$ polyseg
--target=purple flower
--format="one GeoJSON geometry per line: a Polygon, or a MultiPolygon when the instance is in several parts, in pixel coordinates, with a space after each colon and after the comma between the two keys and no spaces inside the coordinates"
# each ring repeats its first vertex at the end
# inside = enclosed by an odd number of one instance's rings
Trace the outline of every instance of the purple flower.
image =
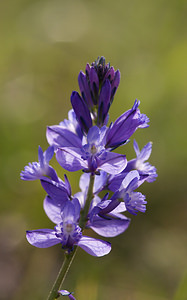
{"type": "Polygon", "coordinates": [[[81,130],[81,126],[80,128],[78,121],[77,123],[77,119],[75,113],[73,109],[71,109],[68,113],[68,119],[63,119],[65,120],[59,123],[59,124],[63,129],[67,129],[75,134],[81,139],[82,139],[83,135],[81,130]]]}
{"type": "Polygon", "coordinates": [[[87,139],[83,139],[82,143],[82,147],[68,147],[58,148],[56,155],[57,160],[61,166],[65,169],[69,171],[76,171],[82,169],[86,172],[90,172],[94,173],[100,170],[107,171],[105,172],[116,174],[122,171],[126,166],[126,156],[108,151],[105,147],[106,139],[105,141],[106,127],[104,126],[100,129],[96,126],[92,126],[88,132],[87,139]]]}
{"type": "MultiPolygon", "coordinates": [[[[140,101],[135,100],[133,107],[124,113],[108,126],[109,116],[109,110],[120,82],[120,72],[106,63],[104,57],[98,57],[98,59],[90,65],[86,65],[85,73],[81,71],[78,76],[78,81],[80,92],[72,91],[71,98],[72,109],[68,112],[68,118],[56,125],[48,126],[46,134],[47,140],[50,146],[44,153],[40,146],[38,152],[38,162],[29,163],[21,173],[21,179],[26,180],[40,179],[41,184],[47,194],[43,203],[44,210],[49,219],[55,224],[52,229],[46,228],[26,231],[26,238],[31,245],[40,248],[46,248],[60,244],[66,255],[70,256],[78,246],[92,256],[101,257],[108,254],[111,250],[111,244],[106,241],[83,235],[83,230],[88,229],[104,237],[114,237],[124,232],[130,224],[130,219],[123,214],[127,211],[135,215],[139,212],[145,212],[147,202],[144,195],[136,190],[144,181],[153,182],[157,176],[156,168],[148,163],[153,144],[149,143],[140,150],[134,139],[135,158],[127,162],[126,156],[112,151],[118,147],[127,143],[137,129],[148,127],[149,119],[145,114],[141,114],[139,109],[140,101]],[[71,172],[80,170],[84,172],[79,180],[80,191],[73,196],[71,186],[66,174],[64,181],[58,177],[56,172],[49,164],[55,151],[57,161],[61,167],[71,172]]],[[[71,300],[76,300],[70,291],[64,290],[58,290],[54,288],[51,295],[66,296],[71,300]]],[[[61,278],[58,276],[56,282],[61,278]]]]}
{"type": "Polygon", "coordinates": [[[76,91],[72,92],[71,99],[72,106],[75,112],[78,121],[80,126],[81,127],[83,132],[88,133],[88,130],[92,127],[93,123],[92,120],[100,127],[107,124],[108,120],[108,112],[110,107],[111,93],[111,85],[108,79],[106,79],[101,88],[100,94],[98,96],[98,107],[97,111],[94,109],[90,111],[88,107],[86,102],[80,96],[76,91]]]}
{"type": "Polygon", "coordinates": [[[59,294],[63,296],[68,296],[70,300],[76,300],[74,296],[73,297],[72,293],[66,290],[61,290],[57,292],[59,293],[59,294]]]}
{"type": "MultiPolygon", "coordinates": [[[[62,210],[67,202],[68,201],[72,199],[71,192],[71,188],[68,180],[66,176],[65,177],[65,182],[63,182],[59,177],[59,182],[53,181],[51,179],[47,178],[42,178],[41,180],[41,184],[44,189],[47,193],[48,194],[45,200],[44,201],[44,209],[46,213],[47,214],[48,214],[48,210],[51,209],[51,212],[57,207],[62,210]]],[[[56,223],[55,219],[53,219],[54,223],[56,223]]],[[[54,218],[56,217],[56,214],[54,214],[54,218]]],[[[50,215],[50,218],[52,218],[52,215],[50,215]]]]}
{"type": "Polygon", "coordinates": [[[102,55],[102,57],[98,57],[98,59],[94,62],[91,65],[87,64],[86,69],[86,75],[90,84],[92,93],[95,97],[94,96],[95,102],[96,105],[97,103],[98,96],[96,92],[98,91],[99,87],[103,85],[105,81],[105,80],[109,80],[110,84],[111,84],[110,103],[112,103],[115,93],[119,85],[120,81],[120,74],[119,70],[115,71],[113,67],[110,67],[110,63],[106,64],[105,59],[102,55]]]}
{"type": "Polygon", "coordinates": [[[123,144],[127,142],[128,140],[136,130],[138,128],[143,128],[148,126],[147,122],[149,122],[149,120],[147,116],[143,114],[141,114],[138,108],[140,101],[135,100],[135,102],[132,108],[120,116],[109,128],[106,135],[106,148],[114,149],[123,144]]]}
{"type": "Polygon", "coordinates": [[[52,146],[48,147],[48,149],[43,153],[42,149],[39,145],[38,154],[38,161],[40,162],[33,162],[28,164],[30,165],[26,166],[25,165],[24,171],[22,171],[20,175],[22,180],[34,180],[44,178],[42,177],[47,176],[51,178],[52,180],[57,181],[58,181],[58,177],[55,170],[49,165],[49,161],[52,159],[54,152],[54,147],[52,146]]]}
{"type": "Polygon", "coordinates": [[[138,192],[134,192],[134,190],[138,188],[140,185],[140,176],[138,172],[139,171],[130,171],[124,178],[118,191],[114,192],[113,199],[123,199],[127,210],[128,211],[132,214],[136,215],[137,211],[144,212],[146,211],[146,207],[147,201],[145,201],[145,197],[142,193],[138,192]]]}
{"type": "Polygon", "coordinates": [[[134,149],[136,153],[137,157],[127,162],[127,165],[125,169],[120,173],[116,175],[111,174],[107,176],[104,183],[103,184],[105,189],[106,187],[110,190],[114,192],[118,190],[120,188],[121,184],[125,177],[129,172],[133,170],[137,170],[139,174],[139,178],[138,183],[139,187],[144,181],[151,182],[153,182],[156,178],[157,177],[156,168],[147,162],[144,162],[149,159],[152,149],[152,143],[150,142],[144,146],[142,150],[140,151],[137,143],[134,139],[134,149]]]}
{"type": "Polygon", "coordinates": [[[45,200],[45,206],[47,207],[49,202],[49,207],[46,211],[48,216],[52,221],[56,220],[56,226],[52,229],[43,229],[28,231],[26,232],[26,236],[29,243],[34,246],[40,248],[46,248],[61,243],[63,249],[67,250],[68,252],[72,251],[75,245],[79,246],[89,254],[93,256],[97,256],[99,257],[105,255],[109,253],[111,249],[111,245],[107,242],[82,235],[81,229],[78,224],[78,222],[80,215],[80,205],[78,200],[74,199],[65,203],[63,210],[61,210],[61,207],[55,206],[55,210],[51,210],[51,202],[48,196],[45,200]]]}
{"type": "Polygon", "coordinates": [[[142,150],[140,152],[138,145],[136,141],[134,139],[134,149],[136,153],[136,158],[129,161],[126,168],[125,168],[124,172],[127,172],[133,169],[136,169],[139,173],[142,178],[143,180],[143,178],[148,182],[153,182],[156,178],[157,177],[156,168],[147,162],[146,162],[149,158],[151,154],[152,148],[152,143],[150,142],[144,146],[142,150]]]}
{"type": "Polygon", "coordinates": [[[90,112],[87,105],[84,101],[76,91],[73,91],[71,97],[71,103],[76,115],[78,121],[81,128],[83,132],[87,133],[90,127],[91,128],[92,126],[92,120],[90,112]]]}
{"type": "Polygon", "coordinates": [[[91,94],[92,93],[94,88],[94,93],[97,92],[98,94],[99,87],[98,78],[96,72],[92,72],[92,81],[91,86],[90,88],[89,83],[87,79],[87,76],[81,71],[79,74],[78,78],[78,82],[80,90],[82,97],[82,98],[84,102],[88,108],[89,109],[91,109],[92,108],[94,104],[94,100],[91,94]],[[93,85],[94,83],[94,87],[93,85]]]}
{"type": "Polygon", "coordinates": [[[106,79],[103,84],[100,93],[98,103],[98,112],[97,121],[97,125],[100,126],[107,124],[108,120],[108,113],[111,103],[111,85],[109,80],[107,79],[106,79]]]}
{"type": "Polygon", "coordinates": [[[78,122],[77,121],[75,116],[75,112],[71,109],[68,114],[69,119],[67,120],[62,121],[59,125],[55,125],[47,127],[46,137],[49,144],[54,147],[55,151],[58,147],[81,147],[82,145],[82,141],[83,135],[80,127],[78,122]]]}
{"type": "Polygon", "coordinates": [[[89,214],[88,219],[87,227],[92,229],[93,230],[98,234],[105,237],[114,237],[124,232],[128,227],[130,223],[130,219],[120,213],[126,210],[124,203],[119,203],[119,201],[111,200],[105,200],[105,198],[101,200],[97,197],[93,200],[97,200],[98,203],[91,209],[89,214]]]}
{"type": "MultiPolygon", "coordinates": [[[[101,200],[95,191],[95,194],[94,198],[91,204],[88,216],[88,221],[86,227],[90,228],[100,235],[106,237],[113,237],[118,235],[124,232],[128,227],[130,223],[130,220],[120,213],[126,211],[126,206],[125,208],[124,202],[119,203],[119,201],[113,200],[107,200],[108,194],[101,200]]],[[[80,184],[81,192],[75,194],[74,197],[77,197],[80,203],[83,210],[85,202],[87,193],[89,181],[87,174],[86,173],[81,176],[80,180],[80,184]]],[[[100,185],[99,180],[101,176],[97,176],[96,179],[97,180],[94,186],[94,192],[100,185]]],[[[102,182],[102,177],[101,180],[102,182]]]]}
{"type": "Polygon", "coordinates": [[[120,74],[119,69],[115,72],[113,67],[110,67],[110,64],[105,65],[105,58],[101,57],[96,60],[91,66],[87,63],[86,70],[86,75],[81,71],[78,76],[78,80],[81,96],[74,90],[71,96],[71,102],[77,118],[81,128],[84,133],[88,133],[88,131],[92,126],[93,123],[100,127],[107,124],[108,120],[108,112],[118,86],[120,81],[120,74]]]}

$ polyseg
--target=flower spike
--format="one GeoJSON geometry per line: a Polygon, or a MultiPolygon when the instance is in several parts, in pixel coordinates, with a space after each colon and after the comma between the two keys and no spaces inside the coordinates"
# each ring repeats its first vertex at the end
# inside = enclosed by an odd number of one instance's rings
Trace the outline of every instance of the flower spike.
{"type": "Polygon", "coordinates": [[[105,57],[100,56],[92,64],[87,64],[84,72],[80,71],[78,75],[78,83],[80,92],[73,91],[70,98],[72,107],[68,114],[68,118],[55,125],[47,126],[46,137],[50,146],[44,153],[40,146],[38,152],[38,162],[29,163],[21,173],[21,180],[32,180],[39,179],[43,188],[47,194],[43,202],[43,208],[47,216],[54,224],[53,228],[48,228],[26,231],[27,242],[38,248],[47,248],[59,244],[64,252],[64,262],[47,300],[52,300],[66,296],[71,300],[75,300],[73,293],[59,288],[64,280],[75,255],[77,246],[81,248],[91,256],[101,257],[110,253],[112,244],[107,241],[84,235],[84,230],[88,229],[105,238],[118,236],[126,231],[130,224],[131,220],[125,216],[126,212],[135,215],[139,212],[146,212],[147,197],[137,190],[145,181],[150,182],[154,181],[157,176],[155,167],[149,164],[148,160],[152,150],[152,142],[147,143],[141,150],[134,139],[134,149],[137,157],[127,161],[126,155],[115,152],[117,148],[127,143],[138,128],[144,128],[148,127],[149,118],[144,114],[140,113],[140,101],[136,100],[131,109],[124,112],[113,122],[109,123],[109,112],[120,82],[120,71],[115,69],[110,63],[106,63],[105,57]],[[62,168],[70,172],[83,170],[79,183],[80,191],[73,195],[71,185],[66,174],[63,180],[58,177],[56,172],[49,163],[55,153],[57,161],[62,168]]]}

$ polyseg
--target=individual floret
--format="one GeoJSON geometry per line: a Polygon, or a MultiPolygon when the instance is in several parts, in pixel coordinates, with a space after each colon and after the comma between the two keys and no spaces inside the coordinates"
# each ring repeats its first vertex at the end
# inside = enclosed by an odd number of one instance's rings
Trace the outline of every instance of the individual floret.
{"type": "Polygon", "coordinates": [[[52,146],[48,147],[48,148],[44,153],[39,145],[38,154],[38,162],[33,162],[28,164],[30,165],[26,166],[25,165],[24,171],[22,171],[20,175],[22,180],[34,180],[44,178],[42,177],[46,176],[50,178],[55,181],[58,181],[58,177],[55,170],[49,165],[49,161],[52,159],[54,152],[54,147],[52,146]]]}

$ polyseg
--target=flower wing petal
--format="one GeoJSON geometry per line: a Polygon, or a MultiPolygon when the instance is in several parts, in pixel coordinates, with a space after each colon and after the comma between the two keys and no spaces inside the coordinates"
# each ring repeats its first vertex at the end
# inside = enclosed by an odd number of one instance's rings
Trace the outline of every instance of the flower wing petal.
{"type": "Polygon", "coordinates": [[[62,128],[62,126],[58,125],[52,125],[54,126],[49,126],[47,129],[46,136],[49,144],[54,146],[56,150],[59,147],[81,147],[82,143],[81,139],[74,133],[67,129],[62,128]]]}
{"type": "Polygon", "coordinates": [[[53,223],[57,224],[62,222],[61,212],[63,209],[65,203],[60,202],[58,203],[51,198],[52,197],[46,196],[46,198],[44,200],[43,206],[46,214],[53,223]]]}
{"type": "Polygon", "coordinates": [[[113,218],[109,219],[102,218],[98,216],[95,216],[92,221],[92,223],[90,227],[92,229],[98,234],[105,237],[114,237],[124,232],[128,227],[130,223],[130,219],[126,218],[127,217],[114,219],[113,218]]]}
{"type": "Polygon", "coordinates": [[[79,241],[77,244],[79,246],[89,254],[93,256],[95,256],[100,257],[108,254],[111,250],[111,244],[108,242],[100,240],[85,236],[83,236],[79,241]]]}
{"type": "Polygon", "coordinates": [[[88,108],[87,103],[85,103],[85,102],[76,91],[73,91],[71,97],[71,103],[76,115],[77,119],[82,130],[86,132],[87,133],[90,127],[91,128],[92,126],[92,121],[89,109],[88,108]]]}
{"type": "Polygon", "coordinates": [[[118,174],[123,171],[127,164],[126,156],[125,155],[117,154],[119,153],[108,152],[105,160],[99,160],[99,166],[98,168],[110,174],[118,174]]]}
{"type": "Polygon", "coordinates": [[[138,171],[134,170],[132,171],[131,171],[128,173],[127,174],[123,180],[121,184],[121,188],[119,189],[130,187],[136,189],[138,186],[138,184],[137,184],[140,177],[138,171]],[[133,186],[132,184],[133,182],[133,186]]]}
{"type": "Polygon", "coordinates": [[[37,229],[39,230],[35,230],[27,231],[26,233],[26,237],[29,243],[34,246],[40,248],[47,248],[57,244],[61,242],[61,239],[57,238],[55,234],[55,231],[51,229],[37,229]]]}
{"type": "Polygon", "coordinates": [[[66,202],[68,199],[68,192],[65,186],[60,183],[58,183],[47,178],[40,179],[42,186],[49,196],[56,201],[61,204],[62,203],[66,202]]]}
{"type": "Polygon", "coordinates": [[[65,169],[69,171],[75,171],[80,170],[84,168],[87,168],[88,166],[86,161],[82,159],[81,154],[82,154],[80,149],[72,147],[67,148],[65,147],[57,150],[56,157],[57,160],[60,165],[65,169]]]}

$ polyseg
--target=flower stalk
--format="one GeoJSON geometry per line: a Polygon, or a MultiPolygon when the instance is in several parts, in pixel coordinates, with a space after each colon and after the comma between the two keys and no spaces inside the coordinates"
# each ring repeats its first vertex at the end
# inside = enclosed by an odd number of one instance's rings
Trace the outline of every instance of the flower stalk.
{"type": "Polygon", "coordinates": [[[84,230],[87,220],[87,216],[89,211],[90,205],[91,202],[94,196],[93,191],[95,175],[94,174],[90,174],[90,178],[88,190],[86,199],[84,209],[82,210],[80,220],[79,225],[82,229],[83,230],[84,230]]]}
{"type": "Polygon", "coordinates": [[[72,263],[76,253],[77,247],[75,246],[71,253],[65,252],[64,259],[63,263],[55,281],[51,290],[48,296],[47,300],[54,300],[58,298],[59,297],[59,293],[58,292],[64,281],[70,267],[72,263]]]}
{"type": "Polygon", "coordinates": [[[148,162],[152,149],[151,141],[140,150],[138,144],[134,141],[135,158],[127,160],[126,155],[112,151],[129,142],[131,137],[138,128],[148,128],[149,118],[139,110],[140,101],[136,99],[132,108],[123,113],[113,122],[109,124],[109,111],[120,82],[120,72],[104,62],[105,57],[100,57],[90,65],[86,65],[85,73],[81,71],[78,77],[80,93],[74,90],[71,95],[72,108],[68,114],[68,118],[56,125],[48,126],[46,135],[49,146],[44,153],[40,146],[38,150],[38,162],[29,163],[21,173],[21,180],[39,180],[43,188],[47,194],[43,203],[43,207],[48,218],[56,225],[52,228],[48,228],[26,231],[26,238],[31,245],[40,248],[47,248],[60,243],[65,254],[63,263],[47,299],[54,300],[61,296],[68,296],[70,300],[76,300],[70,291],[60,290],[75,256],[78,245],[91,256],[101,257],[111,253],[111,242],[84,235],[84,229],[89,228],[101,236],[108,238],[114,237],[125,232],[130,223],[130,219],[123,214],[127,211],[135,216],[139,212],[145,213],[146,209],[147,199],[141,192],[136,191],[145,181],[152,182],[157,178],[156,168],[148,162]],[[49,164],[54,154],[61,167],[70,172],[83,170],[79,183],[80,191],[73,195],[70,183],[65,173],[63,181],[58,175],[54,168],[49,164]],[[106,193],[101,199],[101,191],[106,193]]]}

